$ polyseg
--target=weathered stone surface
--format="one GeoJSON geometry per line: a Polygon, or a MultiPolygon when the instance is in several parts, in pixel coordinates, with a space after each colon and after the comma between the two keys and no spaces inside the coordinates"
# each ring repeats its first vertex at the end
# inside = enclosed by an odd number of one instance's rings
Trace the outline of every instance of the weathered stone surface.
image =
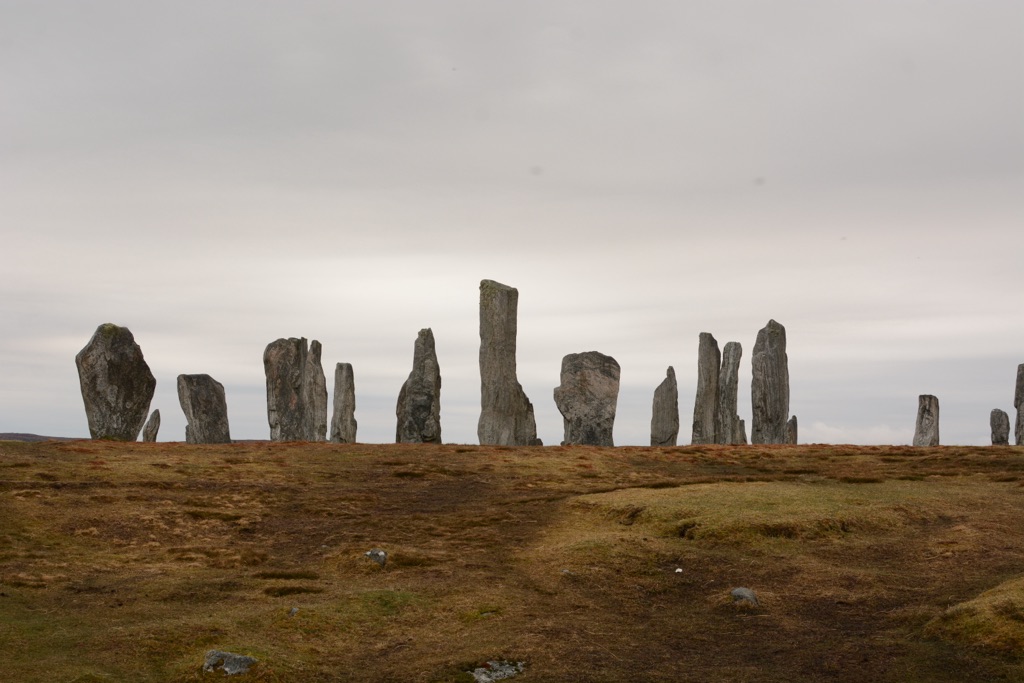
{"type": "Polygon", "coordinates": [[[736,444],[747,444],[747,437],[745,425],[745,421],[741,419],[738,419],[736,425],[736,430],[733,443],[736,444]]]}
{"type": "Polygon", "coordinates": [[[728,342],[723,349],[721,365],[718,383],[718,398],[715,416],[715,443],[724,444],[745,443],[745,432],[742,441],[738,441],[738,397],[739,367],[742,354],[742,346],[736,342],[728,342]]]}
{"type": "Polygon", "coordinates": [[[715,415],[718,404],[718,391],[721,356],[717,342],[710,333],[702,332],[699,336],[697,385],[693,416],[692,433],[692,444],[712,444],[716,442],[715,435],[716,420],[715,415]]]}
{"type": "Polygon", "coordinates": [[[155,389],[156,381],[144,359],[142,352],[128,328],[108,323],[99,326],[88,343],[75,357],[91,438],[132,441],[137,439],[149,412],[149,408],[155,389]]]}
{"type": "Polygon", "coordinates": [[[160,425],[160,413],[158,408],[151,413],[149,418],[145,424],[142,431],[142,440],[145,442],[154,442],[156,441],[160,425]]]}
{"type": "Polygon", "coordinates": [[[990,414],[991,441],[992,445],[1009,445],[1009,440],[1010,421],[1008,413],[1000,409],[993,409],[990,414]]]}
{"type": "Polygon", "coordinates": [[[666,378],[654,391],[651,427],[651,446],[673,446],[677,445],[679,426],[678,389],[674,367],[668,366],[666,378]]]}
{"type": "Polygon", "coordinates": [[[786,443],[794,445],[798,443],[798,425],[797,416],[793,415],[788,421],[786,427],[786,443]]]}
{"type": "Polygon", "coordinates": [[[177,377],[177,390],[180,404],[187,420],[186,431],[186,442],[195,444],[214,443],[231,443],[224,386],[207,374],[182,374],[177,377]]]}
{"type": "Polygon", "coordinates": [[[313,339],[312,346],[315,353],[311,354],[305,338],[281,338],[269,344],[264,353],[264,366],[266,375],[268,419],[272,441],[323,441],[326,437],[326,383],[320,361],[321,348],[319,342],[313,339]]]}
{"type": "Polygon", "coordinates": [[[250,668],[258,662],[257,658],[216,650],[208,650],[204,659],[203,671],[207,673],[212,672],[219,668],[225,672],[225,675],[244,674],[248,672],[250,668]]]}
{"type": "Polygon", "coordinates": [[[613,429],[619,388],[620,368],[614,358],[594,351],[564,356],[561,367],[561,385],[554,389],[554,400],[563,417],[564,427],[564,445],[577,444],[584,445],[613,446],[613,429]]]}
{"type": "Polygon", "coordinates": [[[408,378],[401,388],[396,408],[397,425],[396,434],[396,443],[441,443],[440,403],[441,378],[436,355],[434,338],[431,329],[427,328],[419,332],[414,348],[413,368],[408,378]]]}
{"type": "Polygon", "coordinates": [[[759,602],[754,591],[751,589],[744,587],[739,587],[731,590],[730,593],[734,603],[748,603],[754,606],[759,606],[759,602]]]}
{"type": "Polygon", "coordinates": [[[327,395],[326,380],[321,360],[322,354],[322,347],[319,341],[311,340],[304,367],[303,382],[306,430],[306,440],[313,441],[326,441],[327,435],[327,395]]]}
{"type": "Polygon", "coordinates": [[[480,284],[480,340],[479,363],[481,379],[481,412],[478,424],[478,438],[481,445],[502,445],[523,446],[537,443],[534,409],[517,379],[516,358],[518,290],[490,280],[482,280],[480,284]]]}
{"type": "Polygon", "coordinates": [[[920,395],[919,400],[919,405],[913,442],[913,446],[939,446],[939,401],[934,395],[920,395]]]}
{"type": "Polygon", "coordinates": [[[751,444],[786,444],[786,427],[789,416],[789,378],[785,327],[771,319],[766,326],[758,333],[751,360],[752,370],[752,417],[751,444]]]}
{"type": "Polygon", "coordinates": [[[338,443],[356,443],[357,422],[354,416],[356,406],[353,369],[350,363],[336,363],[333,397],[333,412],[331,424],[331,434],[330,441],[338,443]]]}
{"type": "Polygon", "coordinates": [[[1014,405],[1016,411],[1015,434],[1015,442],[1017,446],[1024,445],[1024,364],[1019,364],[1017,371],[1014,405]]]}

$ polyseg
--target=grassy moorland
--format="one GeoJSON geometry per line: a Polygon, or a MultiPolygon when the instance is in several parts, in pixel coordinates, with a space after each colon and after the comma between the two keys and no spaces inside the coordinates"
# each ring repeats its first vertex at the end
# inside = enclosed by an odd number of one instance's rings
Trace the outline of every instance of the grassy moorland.
{"type": "Polygon", "coordinates": [[[255,656],[260,662],[238,681],[466,681],[466,670],[494,658],[527,662],[517,681],[841,681],[944,682],[1024,680],[1024,448],[940,448],[820,446],[643,448],[426,446],[243,443],[219,446],[74,441],[0,444],[0,679],[14,681],[202,681],[224,677],[200,671],[205,650],[217,649],[255,656]],[[734,605],[728,591],[740,585],[756,590],[761,606],[734,605]],[[363,557],[374,546],[391,553],[384,569],[363,557]]]}

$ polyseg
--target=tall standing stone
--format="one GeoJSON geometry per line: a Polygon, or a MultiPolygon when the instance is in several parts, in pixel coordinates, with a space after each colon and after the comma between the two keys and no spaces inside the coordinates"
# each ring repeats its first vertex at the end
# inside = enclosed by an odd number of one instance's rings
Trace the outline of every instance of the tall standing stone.
{"type": "Polygon", "coordinates": [[[99,326],[88,343],[75,357],[91,438],[132,441],[137,439],[149,412],[149,407],[155,391],[156,381],[144,359],[142,352],[128,328],[108,323],[99,326]]]}
{"type": "Polygon", "coordinates": [[[718,398],[715,417],[715,443],[724,444],[746,443],[745,431],[741,441],[738,435],[739,430],[738,399],[739,367],[742,354],[742,346],[736,342],[728,342],[723,349],[721,366],[718,382],[718,398]]]}
{"type": "Polygon", "coordinates": [[[735,426],[736,429],[732,443],[745,445],[747,442],[747,436],[746,432],[745,421],[739,418],[735,426]]]}
{"type": "Polygon", "coordinates": [[[1000,409],[993,409],[990,414],[991,441],[992,445],[1009,445],[1009,440],[1010,422],[1009,415],[1004,411],[1000,409]]]}
{"type": "Polygon", "coordinates": [[[157,437],[161,421],[159,409],[153,410],[145,424],[142,431],[142,440],[145,442],[155,442],[157,437]]]}
{"type": "Polygon", "coordinates": [[[337,443],[356,443],[357,422],[354,416],[356,406],[353,370],[352,365],[348,363],[336,363],[333,399],[333,410],[330,441],[337,443]]]}
{"type": "Polygon", "coordinates": [[[751,358],[752,372],[752,415],[751,444],[786,444],[786,428],[789,417],[789,378],[785,328],[773,319],[758,333],[751,358]]]}
{"type": "Polygon", "coordinates": [[[788,421],[786,427],[786,439],[785,443],[795,445],[798,443],[798,425],[797,416],[793,415],[788,421]]]}
{"type": "Polygon", "coordinates": [[[413,368],[408,378],[401,388],[396,408],[397,425],[396,432],[396,443],[441,443],[440,403],[441,378],[436,355],[434,338],[431,329],[427,328],[419,331],[414,348],[413,368]]]}
{"type": "Polygon", "coordinates": [[[327,395],[326,380],[321,360],[322,354],[322,347],[320,341],[312,340],[309,346],[309,351],[306,356],[303,375],[303,401],[305,406],[306,440],[313,441],[326,441],[327,435],[327,395]]]}
{"type": "Polygon", "coordinates": [[[930,395],[920,395],[919,400],[919,405],[915,428],[915,433],[913,441],[913,446],[939,446],[939,402],[936,396],[930,395]]]}
{"type": "Polygon", "coordinates": [[[1024,445],[1024,364],[1019,364],[1017,371],[1014,406],[1016,410],[1015,433],[1015,443],[1019,446],[1024,445]]]}
{"type": "Polygon", "coordinates": [[[186,432],[186,443],[197,444],[231,443],[224,386],[207,374],[182,374],[177,377],[177,390],[180,404],[187,421],[186,432]]]}
{"type": "Polygon", "coordinates": [[[698,361],[698,375],[692,427],[692,444],[716,444],[715,432],[716,422],[715,416],[718,405],[719,376],[721,363],[721,356],[717,342],[710,333],[702,332],[699,336],[698,361]]]}
{"type": "Polygon", "coordinates": [[[619,387],[620,367],[614,358],[595,351],[569,355],[563,358],[560,377],[562,384],[554,389],[554,400],[563,417],[564,427],[563,445],[582,445],[613,446],[613,430],[619,387]]]}
{"type": "Polygon", "coordinates": [[[517,378],[516,359],[518,290],[490,280],[482,280],[480,284],[480,340],[479,363],[481,379],[481,412],[478,424],[478,439],[481,445],[507,445],[516,446],[533,445],[537,443],[534,409],[517,378]]]}
{"type": "Polygon", "coordinates": [[[673,367],[669,366],[665,380],[657,387],[654,393],[651,426],[651,446],[673,446],[677,445],[679,426],[678,389],[676,377],[673,367]]]}
{"type": "Polygon", "coordinates": [[[263,358],[266,377],[268,418],[271,441],[323,441],[326,437],[326,384],[320,360],[321,348],[319,341],[313,340],[311,354],[306,338],[281,338],[267,345],[263,358]]]}

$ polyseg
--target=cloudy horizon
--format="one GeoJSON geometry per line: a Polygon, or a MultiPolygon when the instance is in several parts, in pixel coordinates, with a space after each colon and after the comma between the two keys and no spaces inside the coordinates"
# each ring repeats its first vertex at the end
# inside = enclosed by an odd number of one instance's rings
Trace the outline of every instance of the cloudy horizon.
{"type": "Polygon", "coordinates": [[[1024,359],[1024,318],[1020,317],[1024,203],[1024,5],[1010,1],[781,2],[638,2],[412,3],[382,3],[101,2],[0,4],[0,187],[3,191],[2,335],[0,348],[0,432],[88,436],[74,359],[99,324],[113,322],[131,329],[156,377],[161,441],[185,439],[174,379],[180,373],[208,373],[225,385],[233,439],[268,438],[262,350],[280,336],[321,340],[328,388],[337,362],[353,363],[360,442],[393,442],[397,393],[409,372],[417,330],[433,328],[442,377],[442,434],[445,442],[475,443],[479,412],[478,285],[485,278],[519,289],[518,371],[545,444],[559,443],[563,425],[552,397],[563,355],[594,349],[615,357],[622,369],[615,444],[648,445],[653,391],[673,365],[680,385],[680,444],[689,443],[699,332],[742,344],[739,409],[750,430],[750,357],[757,331],[773,318],[787,327],[792,412],[800,421],[800,442],[910,444],[920,393],[939,396],[943,444],[987,444],[991,409],[1011,412],[1016,368],[1024,359]]]}

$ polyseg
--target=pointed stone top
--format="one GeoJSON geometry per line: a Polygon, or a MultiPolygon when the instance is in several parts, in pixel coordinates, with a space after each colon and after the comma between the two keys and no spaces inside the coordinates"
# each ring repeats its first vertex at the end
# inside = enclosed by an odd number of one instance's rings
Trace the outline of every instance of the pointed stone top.
{"type": "Polygon", "coordinates": [[[672,366],[668,366],[666,373],[666,377],[675,380],[675,374],[674,367],[672,366]]]}

